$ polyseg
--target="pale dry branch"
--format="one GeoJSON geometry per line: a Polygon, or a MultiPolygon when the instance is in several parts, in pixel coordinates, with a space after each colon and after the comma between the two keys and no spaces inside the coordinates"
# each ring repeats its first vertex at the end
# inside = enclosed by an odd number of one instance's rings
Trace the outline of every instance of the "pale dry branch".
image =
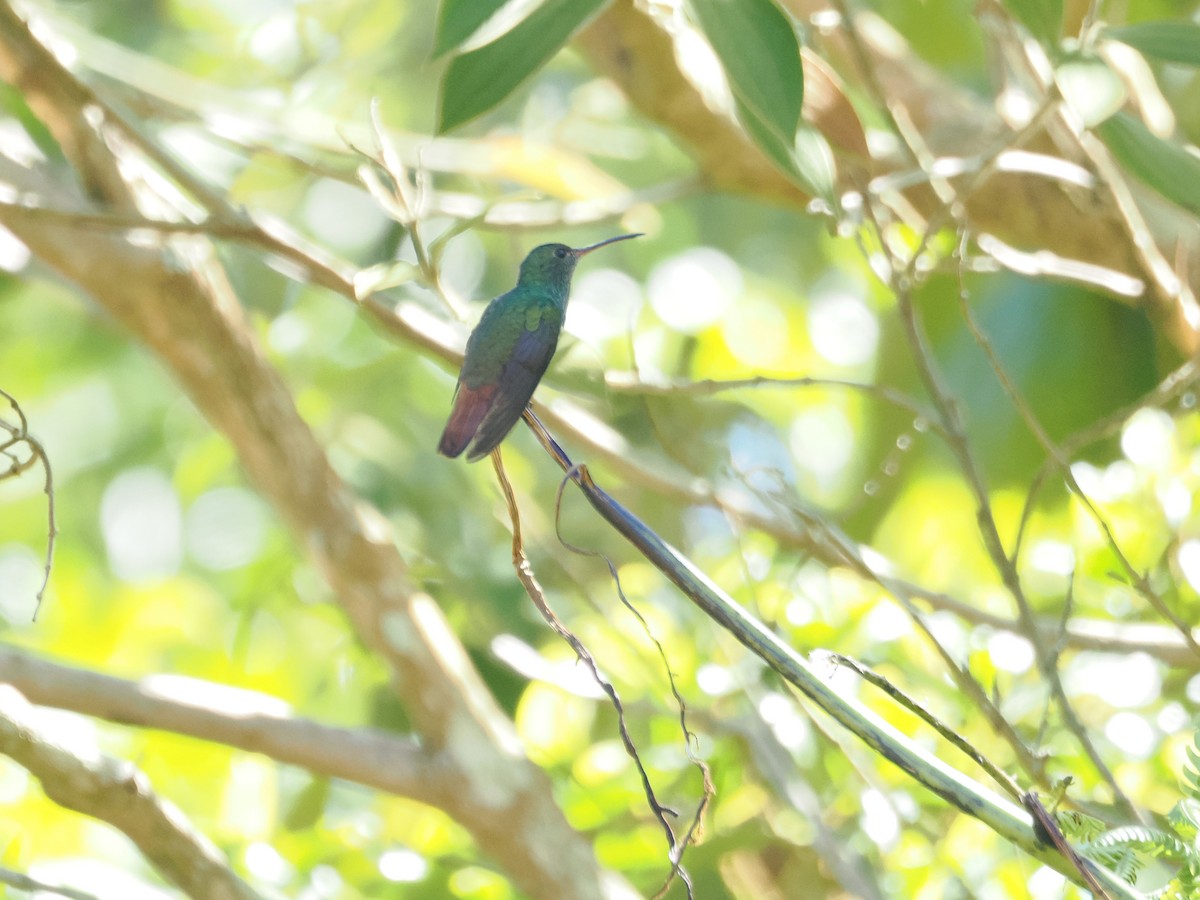
{"type": "Polygon", "coordinates": [[[232,871],[220,851],[190,825],[180,810],[154,793],[145,775],[131,763],[98,753],[85,759],[41,734],[34,708],[13,686],[0,684],[0,751],[37,777],[48,798],[61,806],[107,822],[125,834],[164,877],[179,886],[188,896],[200,900],[256,900],[260,895],[232,871]]]}
{"type": "Polygon", "coordinates": [[[456,764],[412,740],[368,729],[335,728],[292,716],[276,698],[202,681],[174,676],[152,676],[136,682],[44,660],[14,648],[0,648],[0,682],[12,685],[33,703],[76,712],[116,723],[167,731],[264,755],[281,763],[302,767],[316,775],[346,780],[436,806],[457,815],[456,806],[469,799],[461,794],[456,764]]]}

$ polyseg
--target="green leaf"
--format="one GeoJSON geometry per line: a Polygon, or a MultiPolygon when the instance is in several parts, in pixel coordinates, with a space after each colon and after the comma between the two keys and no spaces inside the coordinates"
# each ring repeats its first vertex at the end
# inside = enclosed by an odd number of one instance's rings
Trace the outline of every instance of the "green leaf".
{"type": "Polygon", "coordinates": [[[749,135],[778,168],[790,176],[799,179],[799,173],[790,143],[768,126],[752,108],[743,103],[735,97],[735,102],[739,120],[749,135]]]}
{"type": "Polygon", "coordinates": [[[437,133],[444,133],[490,110],[511,94],[519,85],[540,68],[593,16],[610,0],[548,0],[492,42],[453,58],[442,80],[437,133]]]}
{"type": "Polygon", "coordinates": [[[1191,798],[1182,798],[1172,809],[1168,814],[1167,820],[1172,829],[1186,841],[1193,842],[1200,831],[1200,802],[1191,798]]]}
{"type": "Polygon", "coordinates": [[[1184,787],[1189,798],[1193,801],[1200,803],[1200,773],[1195,768],[1185,765],[1182,770],[1184,787]]]}
{"type": "Polygon", "coordinates": [[[718,57],[737,100],[752,111],[759,127],[769,129],[788,145],[792,145],[800,118],[803,95],[803,74],[798,43],[792,23],[771,0],[687,0],[687,6],[718,57]]]}
{"type": "Polygon", "coordinates": [[[328,778],[315,777],[302,789],[285,809],[282,821],[283,827],[290,831],[301,831],[311,829],[320,819],[324,812],[330,793],[330,782],[328,778]]]}
{"type": "Polygon", "coordinates": [[[1096,818],[1077,811],[1062,808],[1055,813],[1057,823],[1067,837],[1080,842],[1090,840],[1105,832],[1106,826],[1104,822],[1096,818]]]}
{"type": "MultiPolygon", "coordinates": [[[[1191,764],[1193,771],[1190,775],[1196,772],[1200,772],[1200,750],[1197,749],[1195,744],[1186,745],[1186,751],[1188,760],[1191,764]]],[[[1185,766],[1185,772],[1187,771],[1185,766]]]]}
{"type": "Polygon", "coordinates": [[[439,57],[457,48],[475,34],[488,19],[504,6],[507,0],[441,0],[438,10],[433,55],[439,57]]]}
{"type": "Polygon", "coordinates": [[[1124,43],[1136,49],[1145,56],[1164,61],[1196,66],[1200,66],[1200,23],[1181,20],[1153,21],[1105,29],[1103,33],[1104,37],[1124,43]]]}
{"type": "Polygon", "coordinates": [[[812,196],[822,198],[832,204],[834,200],[836,176],[836,167],[833,154],[822,134],[807,123],[801,122],[791,142],[786,141],[763,123],[753,110],[735,98],[739,119],[746,131],[774,164],[812,196]]]}
{"type": "Polygon", "coordinates": [[[1006,0],[1006,5],[1021,21],[1037,39],[1047,46],[1054,46],[1058,44],[1061,36],[1063,15],[1063,0],[1006,0]]]}
{"type": "Polygon", "coordinates": [[[1100,125],[1097,131],[1117,159],[1137,177],[1169,200],[1194,213],[1200,214],[1200,160],[1181,147],[1160,138],[1150,132],[1140,120],[1127,113],[1119,113],[1100,125]]]}
{"type": "Polygon", "coordinates": [[[805,122],[801,122],[795,137],[795,155],[796,165],[801,177],[812,194],[831,203],[835,201],[836,167],[834,155],[825,138],[819,130],[805,122]]]}

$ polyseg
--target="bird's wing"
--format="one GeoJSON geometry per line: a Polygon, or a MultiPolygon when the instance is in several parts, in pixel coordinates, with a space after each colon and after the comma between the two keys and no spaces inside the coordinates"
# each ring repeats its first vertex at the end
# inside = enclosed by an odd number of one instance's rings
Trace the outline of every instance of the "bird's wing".
{"type": "Polygon", "coordinates": [[[518,335],[512,354],[504,366],[494,395],[490,399],[490,408],[483,418],[467,457],[470,462],[484,457],[503,440],[521,416],[554,354],[562,324],[562,310],[554,304],[535,307],[527,318],[525,330],[518,335]]]}

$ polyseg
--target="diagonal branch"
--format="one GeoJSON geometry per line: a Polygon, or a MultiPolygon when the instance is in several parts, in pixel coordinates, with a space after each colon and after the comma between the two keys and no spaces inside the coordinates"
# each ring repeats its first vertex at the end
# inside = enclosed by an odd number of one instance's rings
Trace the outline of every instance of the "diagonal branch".
{"type": "Polygon", "coordinates": [[[102,755],[84,758],[50,741],[39,731],[33,707],[14,687],[0,684],[0,750],[38,778],[47,796],[57,804],[104,821],[123,831],[163,876],[180,887],[188,896],[202,900],[256,900],[260,895],[231,871],[220,851],[206,838],[190,826],[180,810],[155,795],[145,775],[129,762],[102,755]]]}
{"type": "MultiPolygon", "coordinates": [[[[546,451],[605,521],[628,541],[701,610],[827,714],[886,759],[955,807],[978,819],[1018,847],[1071,879],[1081,879],[1073,863],[1042,841],[1034,829],[1030,814],[978,784],[913,742],[857,700],[847,696],[818,675],[809,662],[745,610],[682,555],[598,485],[584,465],[574,464],[538,419],[528,408],[524,419],[546,451]]],[[[1122,880],[1096,864],[1087,863],[1089,870],[1115,898],[1133,898],[1138,895],[1122,880]]]]}

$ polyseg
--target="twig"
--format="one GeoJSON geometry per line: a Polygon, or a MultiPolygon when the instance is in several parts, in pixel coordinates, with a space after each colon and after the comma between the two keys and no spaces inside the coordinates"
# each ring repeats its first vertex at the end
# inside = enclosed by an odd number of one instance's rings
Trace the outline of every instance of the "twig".
{"type": "Polygon", "coordinates": [[[391,191],[381,182],[375,169],[366,165],[360,166],[358,172],[360,179],[369,192],[385,211],[406,229],[422,276],[437,296],[445,302],[452,314],[461,321],[466,317],[466,305],[450,294],[441,278],[441,271],[420,233],[426,205],[426,175],[418,168],[410,183],[409,169],[402,162],[383,125],[378,98],[374,98],[370,105],[370,121],[376,149],[372,154],[349,145],[386,174],[391,182],[391,191]]]}
{"type": "Polygon", "coordinates": [[[69,898],[69,900],[98,900],[96,895],[69,887],[49,884],[35,879],[25,874],[0,867],[0,882],[20,891],[32,894],[51,894],[69,898]]]}
{"type": "Polygon", "coordinates": [[[1069,843],[1053,817],[1045,808],[1036,794],[1029,791],[1020,798],[1024,807],[1033,815],[1037,828],[1047,841],[1053,844],[1065,858],[1072,863],[1083,880],[1085,885],[1094,895],[1102,900],[1112,900],[1112,896],[1099,881],[1094,870],[1095,864],[1081,856],[1069,843]]]}
{"type": "MultiPolygon", "coordinates": [[[[975,499],[977,524],[986,550],[1016,606],[1022,633],[1030,642],[1040,670],[1069,724],[1074,718],[1058,676],[1055,660],[1044,645],[1017,570],[1015,557],[1006,552],[996,523],[984,478],[971,446],[957,399],[944,383],[916,312],[912,294],[913,284],[922,277],[918,265],[929,243],[946,222],[960,219],[962,201],[991,177],[1002,154],[1016,148],[1043,129],[1047,120],[1060,109],[1058,92],[1050,86],[1040,109],[1024,126],[981,157],[980,163],[957,191],[945,182],[946,191],[941,204],[929,218],[917,245],[902,267],[891,259],[885,280],[897,299],[900,316],[918,373],[932,400],[944,430],[944,437],[975,499]]],[[[1140,819],[1140,813],[1114,782],[1110,781],[1116,797],[1128,813],[1140,819]]],[[[867,204],[868,219],[875,224],[881,246],[891,256],[883,232],[867,204]]],[[[1081,725],[1074,720],[1074,732],[1086,749],[1092,745],[1081,725]]],[[[1101,761],[1097,769],[1103,774],[1109,772],[1101,761]]]]}
{"type": "Polygon", "coordinates": [[[650,809],[664,831],[667,840],[671,865],[671,877],[678,876],[686,886],[689,900],[694,898],[692,881],[681,863],[682,850],[692,838],[695,821],[681,843],[667,817],[678,817],[676,811],[660,803],[633,739],[628,730],[623,704],[614,686],[602,675],[592,654],[577,636],[564,625],[551,608],[524,551],[519,510],[514,492],[505,472],[500,447],[491,452],[491,458],[498,481],[504,495],[512,527],[512,561],[519,580],[540,614],[547,623],[572,649],[588,670],[595,682],[608,697],[618,719],[618,729],[624,749],[635,765],[650,809]]]}
{"type": "Polygon", "coordinates": [[[888,386],[838,379],[807,376],[789,377],[751,376],[746,378],[661,381],[648,381],[635,377],[632,373],[606,372],[604,378],[605,387],[612,392],[661,396],[695,396],[706,397],[729,391],[764,388],[838,388],[860,393],[872,397],[911,414],[916,422],[927,423],[932,430],[941,433],[941,426],[931,411],[910,398],[902,392],[888,386]]]}
{"type": "MultiPolygon", "coordinates": [[[[1004,549],[981,470],[971,448],[956,400],[944,384],[934,362],[921,326],[917,319],[910,292],[897,284],[901,315],[917,366],[951,437],[950,446],[975,498],[977,523],[986,549],[1006,588],[1014,600],[1022,633],[1030,643],[1042,674],[1064,713],[1064,719],[1070,720],[1066,698],[1052,656],[1047,648],[1013,560],[1004,549]]],[[[1140,819],[1140,814],[1125,794],[1114,787],[1116,798],[1127,813],[1140,819]]]]}
{"type": "Polygon", "coordinates": [[[835,665],[845,666],[882,691],[898,703],[911,711],[932,727],[945,739],[980,766],[999,786],[1015,800],[1021,802],[1022,792],[1014,779],[988,759],[955,730],[945,724],[926,708],[873,670],[849,656],[830,652],[826,654],[835,665]]]}
{"type": "MultiPolygon", "coordinates": [[[[1110,547],[1132,577],[1145,582],[1145,577],[1137,573],[1120,548],[1107,522],[1078,484],[1062,451],[1049,437],[1022,394],[1010,377],[990,340],[981,328],[971,312],[965,283],[960,274],[959,289],[960,312],[969,331],[986,356],[994,373],[1027,427],[1058,467],[1062,476],[1103,531],[1110,547]]],[[[1044,677],[1064,721],[1102,777],[1108,784],[1118,802],[1129,813],[1140,819],[1140,813],[1118,784],[1113,774],[1096,749],[1087,731],[1076,715],[1060,679],[1057,667],[1058,653],[1052,649],[1044,649],[1030,609],[1028,616],[1022,611],[1020,618],[1024,627],[1033,631],[1025,637],[1038,642],[1034,645],[1044,677]]],[[[993,557],[1006,569],[1011,569],[1005,577],[1014,585],[1018,584],[1016,552],[1010,558],[1001,552],[1003,558],[993,557]]],[[[1180,626],[1185,639],[1195,647],[1189,630],[1168,613],[1169,617],[1180,626]]],[[[1155,608],[1166,609],[1160,598],[1155,608]]],[[[1019,609],[1025,605],[1017,593],[1019,609]]]]}
{"type": "MultiPolygon", "coordinates": [[[[17,400],[9,393],[0,388],[0,394],[10,405],[18,417],[19,425],[14,427],[0,419],[0,428],[9,432],[10,438],[0,448],[7,455],[9,448],[19,443],[28,447],[31,453],[28,464],[36,460],[41,464],[44,475],[43,490],[47,497],[47,543],[44,560],[42,581],[35,595],[35,608],[31,620],[36,621],[51,575],[57,533],[53,473],[48,454],[40,441],[29,433],[27,420],[17,400]]],[[[15,460],[10,471],[0,473],[0,480],[13,474],[18,474],[28,467],[15,460]]]]}
{"type": "MultiPolygon", "coordinates": [[[[555,504],[555,531],[560,544],[573,553],[602,560],[607,567],[622,605],[635,617],[646,636],[654,646],[661,662],[676,706],[686,756],[691,764],[700,772],[702,779],[702,796],[688,829],[673,855],[673,862],[678,863],[685,848],[692,842],[702,823],[704,814],[715,792],[710,767],[697,755],[698,741],[687,722],[687,705],[678,688],[665,648],[655,635],[646,619],[628,598],[622,585],[616,565],[607,555],[599,551],[586,549],[563,538],[561,516],[563,493],[573,473],[568,471],[560,481],[555,504]]],[[[663,895],[671,883],[669,878],[654,897],[663,895]]]]}
{"type": "Polygon", "coordinates": [[[822,522],[806,510],[796,507],[792,512],[813,531],[820,534],[824,541],[838,547],[848,566],[854,571],[877,584],[895,598],[940,657],[955,684],[984,716],[997,735],[1008,744],[1021,768],[1035,783],[1048,785],[1044,759],[1030,750],[1011,723],[1004,717],[997,702],[987,694],[966,665],[959,662],[937,637],[914,602],[914,597],[918,596],[907,583],[893,577],[882,567],[868,562],[864,554],[839,530],[827,523],[822,522]]]}

